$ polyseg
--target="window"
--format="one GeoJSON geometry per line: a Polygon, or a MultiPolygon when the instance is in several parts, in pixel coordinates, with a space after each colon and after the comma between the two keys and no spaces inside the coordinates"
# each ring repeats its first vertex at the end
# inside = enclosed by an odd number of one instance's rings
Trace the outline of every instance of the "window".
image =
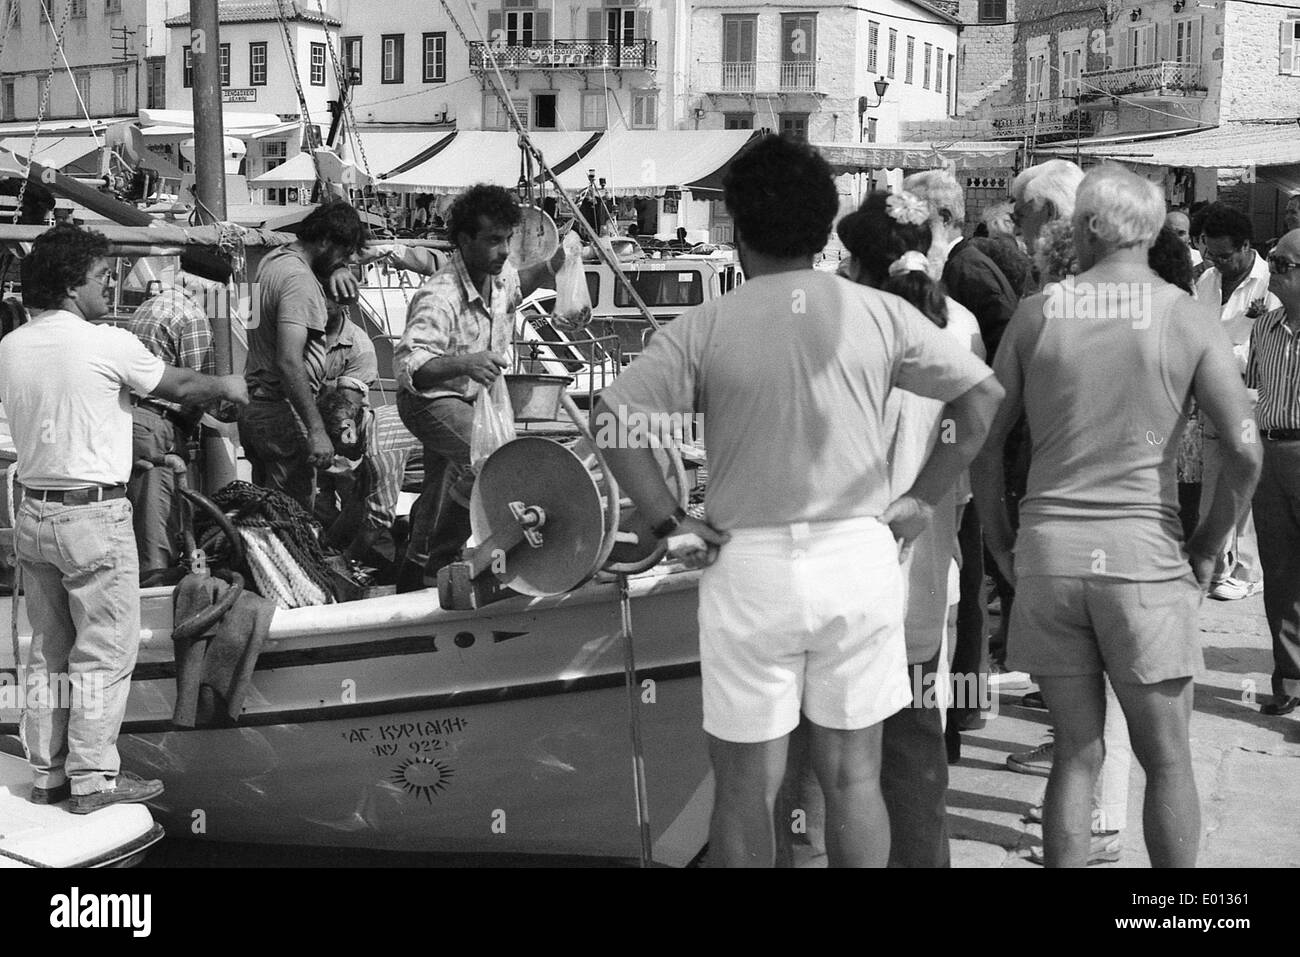
{"type": "Polygon", "coordinates": [[[345,37],[342,42],[342,60],[348,76],[352,77],[351,86],[360,85],[362,81],[362,52],[363,46],[361,37],[345,37]]]}
{"type": "Polygon", "coordinates": [[[309,82],[313,86],[324,86],[326,82],[326,74],[325,67],[326,51],[324,43],[311,42],[310,47],[309,82]]]}
{"type": "Polygon", "coordinates": [[[1300,19],[1291,19],[1280,23],[1279,72],[1294,75],[1300,74],[1300,19]]]}
{"type": "Polygon", "coordinates": [[[1153,62],[1154,49],[1153,38],[1153,24],[1143,24],[1130,29],[1126,49],[1128,56],[1128,61],[1126,65],[1133,66],[1147,65],[1153,62]]]}
{"type": "Polygon", "coordinates": [[[490,41],[513,46],[529,46],[550,41],[550,10],[537,10],[536,0],[503,0],[501,9],[488,11],[489,29],[488,33],[490,41]]]}
{"type": "Polygon", "coordinates": [[[423,82],[446,82],[446,32],[436,32],[423,34],[423,82]]]}
{"type": "Polygon", "coordinates": [[[193,84],[193,72],[192,49],[189,45],[183,48],[183,88],[191,88],[193,84]]]}
{"type": "Polygon", "coordinates": [[[906,43],[906,56],[905,65],[904,82],[909,84],[913,83],[914,66],[915,56],[915,38],[908,35],[906,43]]]}
{"type": "Polygon", "coordinates": [[[1173,59],[1178,62],[1189,64],[1198,64],[1200,60],[1200,22],[1199,18],[1174,21],[1173,26],[1173,59]]]}
{"type": "Polygon", "coordinates": [[[931,68],[932,64],[933,48],[931,44],[927,43],[924,46],[922,81],[922,85],[924,89],[929,89],[930,85],[931,68]]]}
{"type": "Polygon", "coordinates": [[[75,75],[74,80],[78,98],[80,102],[78,107],[88,110],[90,105],[90,73],[84,72],[75,75]]]}
{"type": "Polygon", "coordinates": [[[131,112],[131,107],[128,80],[128,71],[124,69],[115,69],[113,77],[114,105],[113,109],[115,114],[120,114],[131,112]]]}
{"type": "Polygon", "coordinates": [[[586,130],[604,129],[607,124],[606,97],[605,91],[599,92],[583,92],[581,98],[582,120],[582,128],[586,130]]]}
{"type": "Polygon", "coordinates": [[[381,83],[404,83],[404,35],[383,35],[381,43],[382,56],[381,73],[381,83]]]}
{"type": "Polygon", "coordinates": [[[754,115],[751,113],[724,113],[724,126],[725,130],[754,129],[754,115]]]}
{"type": "MultiPolygon", "coordinates": [[[[638,295],[648,306],[691,306],[703,303],[703,280],[699,271],[689,270],[628,272],[627,276],[638,295]]],[[[614,303],[616,307],[628,307],[634,305],[628,292],[622,283],[614,285],[614,303]]]]}
{"type": "Polygon", "coordinates": [[[949,94],[949,110],[950,114],[955,114],[956,110],[956,103],[955,94],[957,90],[955,71],[955,54],[948,54],[947,61],[947,70],[949,94]]]}
{"type": "Polygon", "coordinates": [[[935,68],[935,88],[936,92],[943,92],[944,85],[943,81],[944,77],[945,54],[943,48],[937,48],[935,68]]]}
{"type": "Polygon", "coordinates": [[[891,79],[895,78],[896,70],[897,31],[891,28],[889,31],[887,56],[887,77],[891,79]]]}
{"type": "Polygon", "coordinates": [[[16,93],[15,82],[7,79],[0,90],[0,120],[11,120],[16,119],[16,93]]]}
{"type": "Polygon", "coordinates": [[[1080,73],[1083,54],[1082,49],[1064,50],[1061,55],[1060,78],[1060,96],[1067,98],[1073,98],[1078,96],[1080,91],[1080,73]]]}
{"type": "MultiPolygon", "coordinates": [[[[483,120],[483,130],[507,130],[513,128],[508,114],[496,96],[488,93],[484,97],[483,120]]],[[[511,98],[514,108],[525,128],[528,129],[530,104],[528,98],[511,98]]]]}
{"type": "Polygon", "coordinates": [[[722,89],[752,90],[755,78],[756,56],[756,37],[757,15],[723,15],[723,44],[722,89]]]}
{"type": "Polygon", "coordinates": [[[1028,57],[1027,61],[1026,82],[1026,101],[1040,101],[1046,94],[1043,84],[1045,73],[1045,55],[1037,54],[1028,57]]]}
{"type": "Polygon", "coordinates": [[[220,86],[225,87],[230,86],[231,78],[231,45],[228,43],[221,43],[219,49],[220,86]]]}
{"type": "Polygon", "coordinates": [[[40,11],[40,19],[42,23],[48,23],[50,14],[52,14],[57,0],[48,0],[45,5],[38,4],[40,11]]]}
{"type": "Polygon", "coordinates": [[[781,57],[779,83],[782,90],[812,90],[815,85],[816,14],[787,14],[781,16],[781,57]]]}
{"type": "Polygon", "coordinates": [[[873,21],[869,21],[868,28],[868,42],[867,63],[866,68],[869,73],[878,73],[879,24],[873,21]]]}
{"type": "Polygon", "coordinates": [[[554,93],[539,93],[533,95],[532,128],[539,130],[553,130],[557,128],[557,109],[558,95],[554,93]]]}
{"type": "Polygon", "coordinates": [[[978,18],[980,22],[1001,22],[1006,20],[1007,13],[1006,8],[1006,0],[980,0],[978,18]]]}
{"type": "Polygon", "coordinates": [[[69,17],[72,19],[82,19],[86,18],[87,3],[86,0],[68,0],[69,4],[69,17]]]}
{"type": "Polygon", "coordinates": [[[657,127],[657,112],[658,90],[634,90],[632,94],[632,112],[631,127],[635,129],[653,129],[657,127]]]}
{"type": "Polygon", "coordinates": [[[21,30],[21,4],[20,0],[10,0],[8,5],[11,10],[10,14],[13,19],[13,27],[21,30]]]}
{"type": "Polygon", "coordinates": [[[249,46],[249,66],[250,86],[262,86],[267,84],[267,54],[268,46],[266,42],[252,42],[249,46]]]}
{"type": "Polygon", "coordinates": [[[790,135],[802,139],[807,139],[808,113],[782,113],[779,117],[779,133],[790,135]]]}
{"type": "Polygon", "coordinates": [[[878,122],[877,118],[871,117],[867,119],[866,138],[868,142],[877,142],[877,126],[878,122]]]}
{"type": "Polygon", "coordinates": [[[164,58],[157,57],[148,59],[146,67],[146,95],[147,109],[162,109],[166,107],[166,63],[164,58]]]}
{"type": "Polygon", "coordinates": [[[121,0],[106,0],[105,8],[105,12],[109,14],[121,13],[121,0]]]}

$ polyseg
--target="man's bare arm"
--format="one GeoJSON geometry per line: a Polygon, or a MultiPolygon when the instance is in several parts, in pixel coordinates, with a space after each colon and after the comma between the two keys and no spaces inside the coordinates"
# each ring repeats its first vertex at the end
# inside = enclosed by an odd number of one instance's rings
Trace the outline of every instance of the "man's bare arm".
{"type": "Polygon", "coordinates": [[[333,461],[334,450],[316,406],[309,382],[303,353],[307,342],[307,327],[294,324],[282,323],[278,326],[276,363],[286,395],[308,431],[309,457],[312,464],[323,467],[333,461]]]}
{"type": "Polygon", "coordinates": [[[211,376],[185,368],[166,366],[162,378],[151,394],[160,398],[190,407],[213,401],[227,401],[242,406],[248,403],[247,386],[242,376],[211,376]]]}

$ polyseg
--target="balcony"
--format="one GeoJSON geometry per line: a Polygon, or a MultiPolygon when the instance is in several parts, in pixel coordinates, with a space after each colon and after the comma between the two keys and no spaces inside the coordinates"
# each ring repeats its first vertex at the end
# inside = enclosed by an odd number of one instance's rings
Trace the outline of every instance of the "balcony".
{"type": "Polygon", "coordinates": [[[1081,110],[1073,97],[1059,97],[994,108],[992,112],[992,135],[996,138],[1018,138],[1029,136],[1040,139],[1058,134],[1079,135],[1087,136],[1095,132],[1092,114],[1081,110]]]}
{"type": "Polygon", "coordinates": [[[817,74],[815,61],[713,61],[700,63],[704,79],[699,88],[706,93],[818,93],[817,74]]]}
{"type": "Polygon", "coordinates": [[[1094,99],[1099,96],[1116,96],[1135,95],[1139,98],[1173,96],[1205,96],[1206,90],[1200,64],[1175,61],[1161,61],[1149,64],[1098,71],[1086,71],[1080,76],[1084,99],[1094,99]]]}
{"type": "Polygon", "coordinates": [[[493,58],[501,70],[510,71],[619,70],[654,70],[657,66],[657,40],[638,39],[627,43],[580,40],[558,40],[529,45],[498,45],[474,41],[469,44],[471,70],[478,72],[491,71],[493,58]],[[486,51],[491,45],[491,57],[486,51]]]}

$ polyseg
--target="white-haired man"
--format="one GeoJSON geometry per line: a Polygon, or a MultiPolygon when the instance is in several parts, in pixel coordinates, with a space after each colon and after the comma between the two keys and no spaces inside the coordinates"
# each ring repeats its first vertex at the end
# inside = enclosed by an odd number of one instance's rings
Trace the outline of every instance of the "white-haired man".
{"type": "Polygon", "coordinates": [[[1250,402],[1214,310],[1160,279],[1148,265],[1148,251],[1164,221],[1164,204],[1154,185],[1117,166],[1090,171],[1078,190],[1073,222],[1080,272],[1021,304],[994,367],[1008,394],[973,473],[990,552],[1017,589],[1008,662],[1036,675],[1056,726],[1056,746],[1044,810],[1044,857],[1048,866],[1081,866],[1088,860],[1090,800],[1103,757],[1104,675],[1109,676],[1132,733],[1134,749],[1147,774],[1143,835],[1155,867],[1194,866],[1201,832],[1188,735],[1194,675],[1202,663],[1196,616],[1220,546],[1246,506],[1259,472],[1260,452],[1241,426],[1251,419],[1250,402]],[[1225,470],[1209,515],[1183,549],[1174,474],[1178,440],[1192,396],[1224,435],[1225,470]],[[1019,532],[1014,532],[999,493],[1003,481],[1000,445],[1023,410],[1028,418],[1034,451],[1019,532]],[[1123,389],[1097,390],[1102,380],[1125,383],[1123,389]]]}
{"type": "Polygon", "coordinates": [[[1076,193],[1084,175],[1079,166],[1070,161],[1055,159],[1027,168],[1017,175],[1011,186],[1011,194],[1014,205],[1013,217],[1020,229],[1030,255],[1034,255],[1043,228],[1056,219],[1070,220],[1074,212],[1076,193]]]}

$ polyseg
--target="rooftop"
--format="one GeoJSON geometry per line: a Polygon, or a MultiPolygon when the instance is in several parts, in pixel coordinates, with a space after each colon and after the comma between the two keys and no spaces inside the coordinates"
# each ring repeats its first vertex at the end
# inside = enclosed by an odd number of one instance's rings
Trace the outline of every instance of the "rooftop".
{"type": "MultiPolygon", "coordinates": [[[[278,19],[277,2],[220,2],[219,7],[219,22],[228,24],[239,23],[274,22],[278,19]]],[[[285,20],[322,24],[335,27],[341,26],[341,20],[328,14],[322,15],[319,8],[312,10],[307,5],[296,0],[284,0],[285,20]]],[[[171,27],[191,25],[189,12],[166,19],[165,25],[171,27]]]]}

